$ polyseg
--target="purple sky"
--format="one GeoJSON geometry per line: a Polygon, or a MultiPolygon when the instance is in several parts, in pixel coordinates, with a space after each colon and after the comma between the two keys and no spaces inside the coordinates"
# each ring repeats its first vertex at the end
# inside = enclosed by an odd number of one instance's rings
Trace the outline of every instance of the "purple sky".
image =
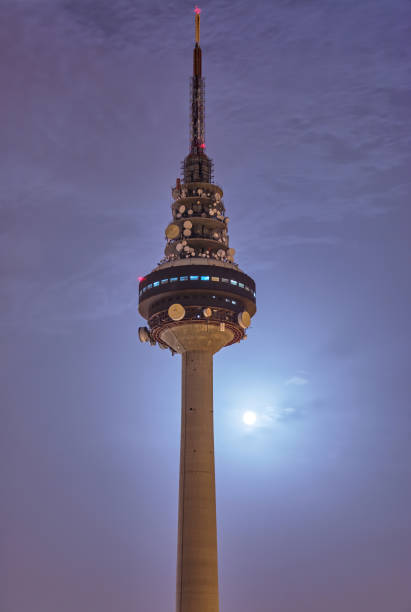
{"type": "MultiPolygon", "coordinates": [[[[202,5],[202,43],[206,91],[206,149],[215,162],[215,178],[225,191],[225,204],[231,220],[230,237],[241,268],[256,279],[258,311],[246,342],[223,350],[215,358],[215,422],[221,612],[411,612],[411,508],[410,311],[411,3],[406,0],[258,0],[253,2],[212,0],[202,5]],[[241,421],[245,409],[257,412],[257,427],[248,430],[241,421]]],[[[174,612],[180,410],[180,358],[138,342],[137,276],[149,272],[163,255],[165,227],[170,220],[171,189],[188,148],[189,77],[192,69],[193,3],[149,0],[0,0],[1,161],[0,165],[1,365],[1,612],[174,612]]]]}

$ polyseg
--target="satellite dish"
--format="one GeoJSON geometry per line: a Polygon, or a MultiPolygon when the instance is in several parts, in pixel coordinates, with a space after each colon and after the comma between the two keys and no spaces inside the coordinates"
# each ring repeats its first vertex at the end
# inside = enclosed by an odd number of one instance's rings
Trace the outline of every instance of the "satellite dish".
{"type": "Polygon", "coordinates": [[[251,318],[248,312],[246,311],[242,311],[244,312],[239,313],[237,319],[240,326],[244,329],[248,328],[250,324],[251,320],[251,318]]]}
{"type": "Polygon", "coordinates": [[[214,238],[218,239],[219,235],[217,232],[214,232],[213,235],[214,238]]]}
{"type": "Polygon", "coordinates": [[[215,209],[210,209],[209,212],[210,216],[213,216],[215,213],[215,209]]]}
{"type": "Polygon", "coordinates": [[[204,317],[208,318],[211,317],[212,313],[212,312],[211,308],[207,307],[203,309],[203,313],[204,317]]]}
{"type": "Polygon", "coordinates": [[[177,213],[176,216],[177,218],[181,218],[181,213],[177,213]]]}
{"type": "Polygon", "coordinates": [[[203,192],[203,191],[200,187],[197,191],[197,192],[200,196],[203,192]]]}
{"type": "Polygon", "coordinates": [[[215,198],[218,202],[221,198],[221,196],[219,192],[216,192],[215,194],[215,198]]]}
{"type": "Polygon", "coordinates": [[[192,215],[193,214],[193,210],[191,209],[190,209],[187,211],[189,215],[192,215]]]}
{"type": "Polygon", "coordinates": [[[148,327],[139,327],[138,329],[138,333],[140,342],[144,343],[149,341],[150,337],[150,334],[148,329],[146,328],[148,327]]]}
{"type": "Polygon", "coordinates": [[[224,220],[224,221],[227,225],[229,223],[229,219],[227,216],[224,220]]]}
{"type": "Polygon", "coordinates": [[[183,246],[187,245],[187,241],[185,240],[183,240],[182,243],[183,246]]]}
{"type": "Polygon", "coordinates": [[[167,227],[165,231],[166,237],[170,240],[174,239],[175,238],[179,235],[180,231],[178,225],[172,223],[167,226],[167,227]]]}
{"type": "Polygon", "coordinates": [[[184,246],[184,250],[185,252],[189,252],[190,251],[190,247],[188,246],[184,246]]]}
{"type": "Polygon", "coordinates": [[[187,208],[183,205],[181,205],[178,210],[179,210],[180,213],[184,213],[184,212],[186,209],[187,208]]]}
{"type": "Polygon", "coordinates": [[[177,251],[180,252],[182,251],[183,247],[184,246],[180,243],[177,243],[176,248],[177,251]]]}
{"type": "Polygon", "coordinates": [[[168,314],[171,319],[175,321],[179,321],[183,319],[185,315],[185,311],[184,307],[180,304],[179,303],[175,303],[170,306],[168,310],[168,314]]]}
{"type": "Polygon", "coordinates": [[[192,227],[192,222],[189,220],[185,220],[183,224],[184,228],[189,229],[193,228],[192,227]]]}
{"type": "Polygon", "coordinates": [[[227,255],[234,256],[235,254],[235,249],[233,248],[229,248],[227,252],[229,254],[227,255]]]}
{"type": "Polygon", "coordinates": [[[191,229],[187,229],[189,228],[185,229],[184,230],[183,232],[184,236],[188,237],[190,236],[192,232],[191,233],[191,229]]]}

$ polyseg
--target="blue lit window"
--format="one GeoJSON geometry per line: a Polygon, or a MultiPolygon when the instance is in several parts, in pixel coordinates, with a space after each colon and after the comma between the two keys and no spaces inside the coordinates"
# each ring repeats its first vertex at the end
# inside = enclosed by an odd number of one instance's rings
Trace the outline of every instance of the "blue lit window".
{"type": "Polygon", "coordinates": [[[188,276],[181,276],[180,279],[180,281],[184,281],[188,280],[188,276]]]}
{"type": "Polygon", "coordinates": [[[173,282],[174,282],[178,281],[178,277],[173,277],[169,279],[170,283],[173,282]]]}
{"type": "Polygon", "coordinates": [[[235,280],[230,280],[230,283],[233,285],[237,285],[237,281],[235,280]]]}
{"type": "Polygon", "coordinates": [[[231,304],[235,304],[238,303],[234,300],[230,301],[233,303],[231,304]]]}
{"type": "Polygon", "coordinates": [[[150,283],[147,287],[147,289],[151,289],[153,285],[150,283]]]}
{"type": "Polygon", "coordinates": [[[147,287],[148,286],[144,287],[140,293],[142,293],[146,291],[147,287]]]}
{"type": "Polygon", "coordinates": [[[210,277],[208,276],[201,276],[200,280],[205,281],[209,281],[210,279],[210,277]]]}
{"type": "Polygon", "coordinates": [[[193,275],[191,277],[190,275],[190,280],[199,280],[199,276],[193,275]]]}
{"type": "Polygon", "coordinates": [[[244,288],[244,284],[240,282],[238,283],[239,287],[244,288]]]}
{"type": "Polygon", "coordinates": [[[153,287],[155,287],[159,286],[160,283],[161,282],[157,281],[153,283],[153,287]]]}
{"type": "Polygon", "coordinates": [[[256,292],[254,290],[253,294],[255,298],[256,296],[256,292]]]}
{"type": "Polygon", "coordinates": [[[161,284],[165,284],[168,283],[168,279],[162,279],[161,282],[161,284]]]}
{"type": "Polygon", "coordinates": [[[230,299],[229,298],[225,298],[225,300],[228,304],[230,301],[230,299]]]}

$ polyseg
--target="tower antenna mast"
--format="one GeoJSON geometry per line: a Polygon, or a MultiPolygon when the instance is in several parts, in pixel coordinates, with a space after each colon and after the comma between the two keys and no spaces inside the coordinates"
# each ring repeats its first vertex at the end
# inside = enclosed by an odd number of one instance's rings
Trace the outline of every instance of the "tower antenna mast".
{"type": "Polygon", "coordinates": [[[198,45],[200,41],[200,17],[201,9],[197,7],[195,7],[195,40],[198,45]]]}

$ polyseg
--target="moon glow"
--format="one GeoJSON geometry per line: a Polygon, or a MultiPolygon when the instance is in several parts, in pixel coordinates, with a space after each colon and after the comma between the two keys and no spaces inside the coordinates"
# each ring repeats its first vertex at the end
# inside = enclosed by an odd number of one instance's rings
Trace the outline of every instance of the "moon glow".
{"type": "Polygon", "coordinates": [[[255,412],[251,411],[248,411],[243,414],[243,422],[247,425],[251,426],[255,424],[257,416],[255,412]]]}

